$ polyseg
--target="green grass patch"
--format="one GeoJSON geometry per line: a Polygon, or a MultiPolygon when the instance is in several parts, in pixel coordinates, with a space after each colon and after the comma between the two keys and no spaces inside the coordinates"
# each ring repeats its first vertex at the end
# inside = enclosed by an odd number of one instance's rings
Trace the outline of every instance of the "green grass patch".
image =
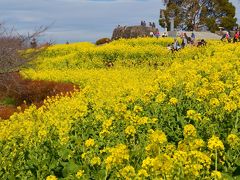
{"type": "Polygon", "coordinates": [[[15,105],[16,103],[15,99],[10,97],[6,97],[2,99],[0,99],[0,105],[15,105]]]}

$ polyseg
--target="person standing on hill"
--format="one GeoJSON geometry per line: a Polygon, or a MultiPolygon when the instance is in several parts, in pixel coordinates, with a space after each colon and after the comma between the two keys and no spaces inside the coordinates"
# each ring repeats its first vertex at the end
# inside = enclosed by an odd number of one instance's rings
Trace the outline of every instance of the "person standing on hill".
{"type": "Polygon", "coordinates": [[[228,31],[225,30],[221,32],[223,33],[221,40],[222,42],[225,38],[229,43],[230,39],[230,35],[228,31]]]}
{"type": "Polygon", "coordinates": [[[149,37],[153,37],[154,35],[155,34],[151,31],[149,35],[151,36],[149,37]]]}
{"type": "Polygon", "coordinates": [[[238,30],[237,29],[238,39],[239,43],[240,41],[240,31],[238,30]]]}
{"type": "Polygon", "coordinates": [[[183,49],[188,43],[188,37],[186,33],[184,33],[182,39],[182,44],[181,45],[183,49]]]}
{"type": "Polygon", "coordinates": [[[193,44],[194,42],[196,37],[195,36],[194,32],[192,32],[191,36],[191,40],[193,44]]]}
{"type": "Polygon", "coordinates": [[[36,47],[37,49],[37,43],[35,38],[34,37],[30,43],[31,48],[35,49],[36,47]]]}
{"type": "Polygon", "coordinates": [[[143,26],[146,27],[146,23],[147,22],[143,21],[143,26]]]}
{"type": "Polygon", "coordinates": [[[152,24],[153,29],[154,28],[156,28],[156,26],[154,22],[152,24]]]}
{"type": "Polygon", "coordinates": [[[226,40],[230,43],[231,42],[231,38],[229,32],[227,32],[226,36],[226,40]]]}
{"type": "Polygon", "coordinates": [[[157,30],[156,34],[155,32],[155,37],[158,39],[160,37],[160,33],[158,29],[157,30]]]}
{"type": "Polygon", "coordinates": [[[180,46],[176,38],[175,37],[173,45],[173,49],[174,51],[178,51],[180,48],[180,46]]]}
{"type": "Polygon", "coordinates": [[[238,41],[239,39],[239,31],[236,31],[234,35],[233,42],[234,43],[238,41]]]}

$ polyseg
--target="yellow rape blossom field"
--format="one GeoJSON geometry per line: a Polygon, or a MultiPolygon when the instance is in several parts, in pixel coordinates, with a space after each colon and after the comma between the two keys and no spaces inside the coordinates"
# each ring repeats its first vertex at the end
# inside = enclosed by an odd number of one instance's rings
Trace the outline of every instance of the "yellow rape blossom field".
{"type": "Polygon", "coordinates": [[[176,53],[170,53],[165,46],[173,41],[170,39],[140,38],[136,39],[115,41],[106,45],[98,46],[88,43],[80,43],[65,45],[55,45],[49,48],[34,61],[29,68],[23,69],[20,73],[27,79],[56,81],[73,83],[81,88],[66,96],[59,95],[53,98],[46,99],[43,106],[39,108],[32,106],[23,113],[12,115],[9,120],[0,121],[0,179],[104,179],[182,179],[186,180],[203,179],[240,179],[240,173],[240,73],[240,43],[228,44],[218,41],[208,41],[207,47],[188,47],[176,53]]]}

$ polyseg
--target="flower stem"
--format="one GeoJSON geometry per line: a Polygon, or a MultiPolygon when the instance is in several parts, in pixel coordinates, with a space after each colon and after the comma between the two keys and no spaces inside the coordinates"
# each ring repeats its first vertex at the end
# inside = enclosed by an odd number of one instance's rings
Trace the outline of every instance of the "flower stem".
{"type": "Polygon", "coordinates": [[[215,168],[216,172],[218,167],[217,166],[218,161],[217,160],[218,157],[217,152],[217,148],[215,151],[215,168]]]}

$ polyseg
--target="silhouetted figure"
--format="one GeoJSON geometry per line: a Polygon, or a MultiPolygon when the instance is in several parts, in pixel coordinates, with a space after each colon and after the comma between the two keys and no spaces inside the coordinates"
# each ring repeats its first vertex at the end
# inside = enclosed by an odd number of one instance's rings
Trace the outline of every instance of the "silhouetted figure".
{"type": "Polygon", "coordinates": [[[154,28],[156,27],[156,26],[154,22],[152,24],[153,29],[154,28]]]}
{"type": "Polygon", "coordinates": [[[30,43],[31,47],[32,48],[34,49],[37,48],[37,43],[35,38],[34,37],[30,43]]]}
{"type": "Polygon", "coordinates": [[[195,40],[196,38],[196,37],[194,33],[195,32],[192,32],[191,37],[192,44],[195,40]]]}
{"type": "Polygon", "coordinates": [[[67,40],[66,44],[68,45],[69,43],[67,40]]]}
{"type": "Polygon", "coordinates": [[[147,27],[146,26],[146,22],[144,21],[143,21],[143,26],[147,27]]]}
{"type": "Polygon", "coordinates": [[[149,21],[149,26],[152,27],[152,23],[150,22],[149,21]]]}

